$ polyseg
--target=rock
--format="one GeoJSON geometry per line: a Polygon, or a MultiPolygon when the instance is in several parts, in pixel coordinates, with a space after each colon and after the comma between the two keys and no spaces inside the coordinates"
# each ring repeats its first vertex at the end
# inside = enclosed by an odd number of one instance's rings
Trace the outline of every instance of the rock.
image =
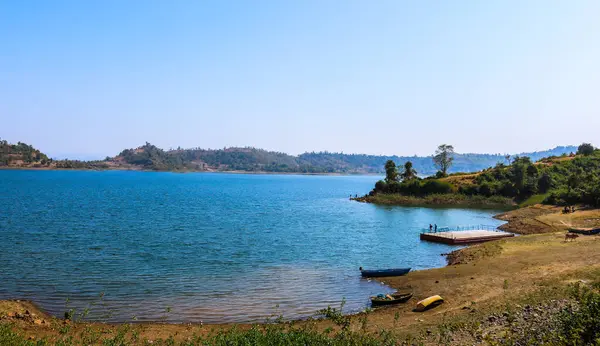
{"type": "Polygon", "coordinates": [[[438,281],[437,279],[435,282],[436,284],[440,282],[438,281]]]}
{"type": "Polygon", "coordinates": [[[28,315],[32,314],[30,313],[29,310],[25,310],[25,314],[28,315]]]}

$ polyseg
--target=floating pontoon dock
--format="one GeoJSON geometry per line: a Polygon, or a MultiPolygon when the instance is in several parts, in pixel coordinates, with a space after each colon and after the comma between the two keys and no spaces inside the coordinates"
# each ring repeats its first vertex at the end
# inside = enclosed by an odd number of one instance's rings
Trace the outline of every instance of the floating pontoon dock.
{"type": "Polygon", "coordinates": [[[514,236],[514,234],[498,230],[496,226],[480,225],[474,225],[470,226],[460,226],[453,228],[438,228],[437,232],[430,232],[428,229],[420,234],[420,239],[422,240],[453,245],[459,245],[485,242],[514,236]]]}

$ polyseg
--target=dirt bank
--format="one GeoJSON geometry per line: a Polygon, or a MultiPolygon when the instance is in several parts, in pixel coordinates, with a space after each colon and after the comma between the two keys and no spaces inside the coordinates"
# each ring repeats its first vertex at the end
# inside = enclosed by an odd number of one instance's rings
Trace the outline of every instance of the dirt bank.
{"type": "Polygon", "coordinates": [[[495,216],[496,219],[507,221],[507,223],[498,228],[504,231],[520,234],[535,234],[555,232],[566,232],[569,227],[593,227],[600,226],[600,210],[596,209],[588,209],[581,207],[577,207],[575,212],[564,214],[562,207],[537,204],[533,206],[523,208],[506,212],[495,216]]]}

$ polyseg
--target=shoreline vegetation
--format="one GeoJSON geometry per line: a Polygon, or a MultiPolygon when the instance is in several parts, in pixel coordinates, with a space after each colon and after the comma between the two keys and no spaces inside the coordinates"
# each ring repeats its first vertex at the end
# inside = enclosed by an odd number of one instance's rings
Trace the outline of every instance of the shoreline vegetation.
{"type": "Polygon", "coordinates": [[[263,324],[233,324],[213,325],[191,324],[137,323],[111,324],[81,321],[86,312],[67,311],[64,319],[46,315],[32,303],[23,301],[0,301],[0,344],[15,345],[86,345],[90,344],[119,345],[313,345],[459,345],[470,344],[515,345],[524,344],[581,345],[600,337],[598,322],[600,299],[600,236],[582,236],[577,241],[565,242],[564,231],[569,225],[580,226],[600,225],[600,210],[580,207],[573,213],[565,214],[559,206],[535,205],[503,213],[497,217],[518,222],[522,236],[465,247],[447,255],[448,266],[412,272],[405,276],[381,279],[385,284],[400,291],[411,291],[416,297],[405,304],[372,310],[353,315],[344,315],[342,308],[332,307],[319,311],[320,319],[285,322],[278,316],[263,324]],[[421,313],[412,311],[416,301],[435,294],[441,295],[447,301],[437,308],[421,313]],[[548,228],[531,231],[524,225],[542,222],[548,228]],[[529,333],[534,328],[539,333],[529,333]]]}
{"type": "Polygon", "coordinates": [[[417,206],[436,207],[455,207],[478,208],[488,208],[509,209],[518,206],[512,199],[500,196],[489,197],[481,196],[468,196],[455,193],[450,193],[446,194],[433,194],[421,197],[397,194],[376,194],[350,198],[359,202],[383,205],[417,206]]]}
{"type": "Polygon", "coordinates": [[[578,147],[577,153],[567,156],[543,158],[536,163],[528,157],[507,157],[507,164],[503,163],[473,173],[448,173],[453,164],[455,156],[453,146],[444,144],[440,145],[432,159],[438,170],[435,175],[420,179],[411,161],[406,161],[400,171],[393,160],[388,160],[384,167],[386,173],[385,179],[377,182],[372,190],[367,195],[353,198],[355,201],[388,205],[424,205],[486,207],[494,206],[521,207],[538,204],[557,205],[568,207],[576,204],[600,208],[600,151],[587,142],[578,147]]]}
{"type": "MultiPolygon", "coordinates": [[[[430,157],[408,157],[322,152],[308,152],[296,156],[250,147],[236,147],[220,149],[180,148],[165,150],[148,143],[136,148],[123,150],[118,155],[100,160],[85,161],[64,159],[65,160],[55,160],[32,146],[24,143],[11,144],[4,140],[0,140],[0,168],[46,170],[50,169],[81,170],[121,170],[187,172],[216,172],[274,174],[304,174],[379,175],[384,173],[383,166],[388,159],[399,163],[409,159],[422,174],[435,174],[435,167],[430,157]]],[[[498,154],[455,154],[452,171],[476,171],[504,161],[506,156],[498,154]]],[[[529,156],[534,160],[553,155],[567,155],[577,149],[573,146],[560,146],[550,150],[520,154],[529,156]]]]}

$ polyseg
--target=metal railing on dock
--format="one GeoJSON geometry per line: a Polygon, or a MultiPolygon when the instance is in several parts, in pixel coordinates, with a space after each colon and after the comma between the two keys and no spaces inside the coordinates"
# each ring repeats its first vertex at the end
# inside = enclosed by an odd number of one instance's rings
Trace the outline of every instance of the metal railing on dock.
{"type": "Polygon", "coordinates": [[[448,232],[463,231],[484,230],[488,231],[503,232],[497,228],[498,226],[479,224],[481,225],[454,226],[456,227],[438,227],[437,230],[433,229],[430,230],[429,228],[423,229],[421,233],[433,233],[448,232]]]}

